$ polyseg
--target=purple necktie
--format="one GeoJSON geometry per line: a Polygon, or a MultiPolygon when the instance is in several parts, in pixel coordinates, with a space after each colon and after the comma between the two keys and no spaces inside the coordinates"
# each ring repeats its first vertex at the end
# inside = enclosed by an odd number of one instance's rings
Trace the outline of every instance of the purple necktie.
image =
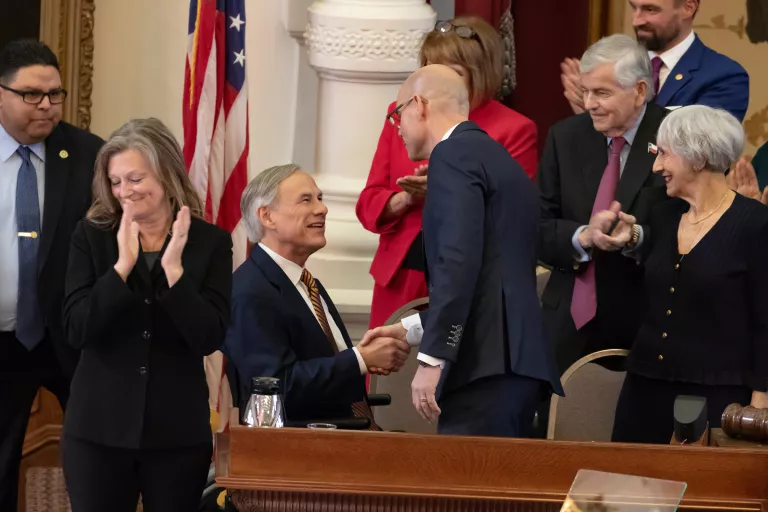
{"type": "MultiPolygon", "coordinates": [[[[595,317],[597,308],[596,286],[595,279],[595,270],[593,262],[589,262],[581,274],[576,275],[571,305],[571,314],[577,330],[579,330],[595,317]]],[[[620,158],[621,152],[626,143],[623,137],[612,138],[611,151],[608,164],[603,174],[592,210],[592,216],[602,211],[609,209],[611,204],[614,200],[620,177],[620,158]]]]}
{"type": "Polygon", "coordinates": [[[653,79],[654,93],[654,97],[659,94],[660,86],[660,71],[664,64],[664,63],[660,57],[656,56],[651,61],[652,65],[653,79]]]}

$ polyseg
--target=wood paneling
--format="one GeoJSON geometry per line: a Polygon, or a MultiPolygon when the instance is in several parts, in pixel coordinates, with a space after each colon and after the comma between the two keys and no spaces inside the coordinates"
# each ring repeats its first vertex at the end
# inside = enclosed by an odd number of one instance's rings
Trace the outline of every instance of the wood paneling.
{"type": "MultiPolygon", "coordinates": [[[[684,505],[688,509],[712,508],[719,509],[761,510],[768,499],[768,451],[712,448],[566,442],[449,436],[431,436],[382,432],[318,431],[299,429],[251,429],[237,426],[232,428],[230,434],[220,435],[217,462],[217,481],[222,487],[273,492],[272,498],[279,501],[303,496],[299,502],[308,506],[320,499],[311,494],[336,496],[321,498],[326,504],[341,502],[322,510],[382,510],[371,497],[362,508],[347,508],[339,495],[402,497],[412,497],[403,510],[421,510],[417,505],[426,498],[435,511],[437,500],[469,500],[461,510],[469,510],[469,502],[487,502],[562,503],[579,468],[687,482],[684,505]]],[[[518,510],[507,504],[499,510],[518,510]]]]}

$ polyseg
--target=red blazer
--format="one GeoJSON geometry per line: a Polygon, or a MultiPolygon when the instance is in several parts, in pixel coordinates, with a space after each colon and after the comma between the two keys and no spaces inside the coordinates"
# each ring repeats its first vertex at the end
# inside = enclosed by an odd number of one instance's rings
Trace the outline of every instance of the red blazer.
{"type": "MultiPolygon", "coordinates": [[[[396,183],[397,178],[413,174],[415,168],[428,161],[414,162],[409,159],[404,145],[395,128],[387,121],[384,126],[372,164],[367,183],[360,195],[356,207],[356,214],[365,229],[380,235],[379,245],[371,266],[370,272],[377,284],[387,286],[399,268],[409,248],[422,227],[422,204],[413,205],[405,214],[390,222],[383,222],[381,218],[389,198],[402,190],[396,183]]],[[[490,101],[470,111],[469,118],[505,147],[523,168],[530,178],[534,178],[537,168],[537,128],[533,121],[496,101],[490,101]]],[[[388,111],[396,107],[393,102],[388,111]]]]}

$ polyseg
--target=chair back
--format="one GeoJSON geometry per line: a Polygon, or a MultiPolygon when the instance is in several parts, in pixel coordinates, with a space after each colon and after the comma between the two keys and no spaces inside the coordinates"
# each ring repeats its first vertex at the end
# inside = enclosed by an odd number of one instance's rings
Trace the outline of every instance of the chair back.
{"type": "Polygon", "coordinates": [[[610,358],[625,360],[630,351],[623,349],[608,349],[589,354],[575,362],[561,377],[561,382],[565,392],[565,398],[554,395],[551,400],[547,438],[557,440],[610,442],[612,433],[617,402],[626,375],[626,371],[612,371],[597,362],[605,362],[610,358]]]}
{"type": "MultiPolygon", "coordinates": [[[[372,376],[370,383],[370,393],[383,393],[391,395],[392,401],[388,407],[373,407],[375,421],[385,430],[396,430],[422,434],[436,434],[436,425],[427,423],[416,411],[412,403],[410,386],[418,367],[417,356],[419,347],[414,347],[408,359],[399,372],[393,373],[388,376],[372,376]]],[[[397,310],[390,316],[384,325],[390,325],[400,321],[404,318],[428,308],[429,297],[424,297],[410,302],[397,310]]]]}

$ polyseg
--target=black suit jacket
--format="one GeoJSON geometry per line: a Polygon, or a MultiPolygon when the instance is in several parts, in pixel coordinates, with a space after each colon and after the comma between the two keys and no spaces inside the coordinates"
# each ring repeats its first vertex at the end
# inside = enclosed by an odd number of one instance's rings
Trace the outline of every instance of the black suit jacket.
{"type": "Polygon", "coordinates": [[[64,320],[70,344],[83,352],[73,379],[64,428],[66,434],[103,445],[124,448],[169,448],[210,442],[208,391],[202,358],[217,350],[223,341],[229,320],[232,262],[232,243],[229,233],[199,219],[193,219],[182,257],[184,274],[170,290],[159,257],[152,269],[148,268],[142,253],[125,283],[113,268],[118,258],[117,229],[103,230],[84,220],[77,227],[73,236],[66,282],[64,320]]]}
{"type": "Polygon", "coordinates": [[[91,204],[91,195],[95,158],[104,141],[99,137],[61,121],[45,142],[45,180],[44,203],[39,261],[38,298],[48,335],[52,341],[64,373],[71,378],[80,354],[67,344],[62,322],[62,306],[66,269],[70,247],[71,237],[76,225],[84,216],[91,204]]]}
{"type": "MultiPolygon", "coordinates": [[[[572,244],[572,238],[578,227],[588,224],[601,179],[608,162],[607,138],[594,129],[590,114],[584,113],[559,122],[550,130],[538,172],[538,182],[541,200],[541,227],[539,235],[539,259],[552,268],[552,274],[543,294],[544,316],[550,338],[554,344],[560,370],[564,371],[583,352],[585,341],[577,335],[570,311],[575,275],[584,271],[587,265],[576,263],[577,253],[572,244]]],[[[600,348],[630,348],[645,308],[642,286],[643,270],[636,262],[619,253],[605,253],[595,250],[592,255],[595,266],[598,310],[597,314],[606,346],[600,348]]],[[[649,143],[655,143],[656,133],[666,113],[666,109],[649,103],[635,135],[618,187],[616,198],[622,205],[622,210],[635,216],[641,224],[646,224],[652,205],[667,199],[664,180],[651,172],[656,155],[649,151],[649,143]]]]}
{"type": "MultiPolygon", "coordinates": [[[[227,334],[225,348],[227,356],[236,365],[242,386],[243,401],[250,397],[250,385],[252,377],[275,377],[281,380],[286,414],[289,420],[322,419],[352,417],[351,404],[364,398],[365,389],[357,358],[353,350],[345,350],[335,353],[319,323],[296,288],[283,271],[260,246],[254,245],[250,256],[233,275],[232,324],[227,334]]],[[[326,291],[318,282],[319,290],[348,348],[352,347],[351,340],[337,311],[326,291]]]]}
{"type": "Polygon", "coordinates": [[[553,358],[544,337],[541,312],[536,289],[536,246],[539,218],[539,205],[535,187],[520,166],[503,147],[472,122],[467,121],[458,125],[449,138],[436,146],[430,157],[429,189],[424,207],[423,227],[429,282],[430,308],[422,317],[424,332],[419,352],[448,361],[441,379],[440,395],[484,377],[513,374],[534,378],[545,382],[558,393],[562,393],[553,358]]]}

